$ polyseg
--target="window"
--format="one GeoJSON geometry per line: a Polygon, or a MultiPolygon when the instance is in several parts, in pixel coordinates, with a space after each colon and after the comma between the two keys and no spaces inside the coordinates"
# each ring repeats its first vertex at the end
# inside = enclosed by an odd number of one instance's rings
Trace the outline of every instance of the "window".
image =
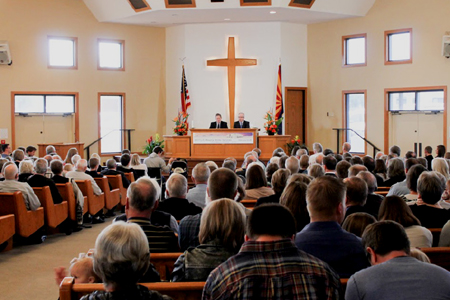
{"type": "Polygon", "coordinates": [[[48,68],[58,68],[77,69],[77,38],[63,37],[56,37],[48,36],[48,68]]]}
{"type": "Polygon", "coordinates": [[[412,63],[412,29],[401,29],[399,30],[385,31],[385,64],[399,64],[412,63]]]}
{"type": "Polygon", "coordinates": [[[366,34],[357,34],[359,35],[342,36],[343,62],[343,67],[354,66],[367,66],[366,59],[367,55],[366,38],[366,34]]]}
{"type": "Polygon", "coordinates": [[[409,91],[388,92],[389,106],[389,111],[444,111],[444,90],[420,90],[416,91],[412,90],[407,90],[409,91]]]}
{"type": "Polygon", "coordinates": [[[112,40],[98,39],[98,70],[118,70],[123,71],[125,70],[124,59],[124,46],[125,42],[122,40],[112,40]]]}
{"type": "Polygon", "coordinates": [[[15,114],[71,114],[75,113],[75,95],[49,95],[45,94],[41,95],[33,95],[29,94],[25,95],[16,94],[14,97],[15,102],[14,109],[15,114]]]}
{"type": "Polygon", "coordinates": [[[99,137],[103,138],[99,142],[100,152],[101,154],[110,153],[120,153],[123,148],[123,139],[124,135],[122,130],[124,127],[125,122],[124,117],[124,110],[125,94],[99,94],[99,113],[100,117],[99,124],[99,137]]]}
{"type": "Polygon", "coordinates": [[[358,153],[366,153],[366,146],[365,142],[361,137],[366,137],[366,91],[344,91],[344,127],[350,129],[346,131],[344,139],[351,144],[351,152],[358,153]]]}

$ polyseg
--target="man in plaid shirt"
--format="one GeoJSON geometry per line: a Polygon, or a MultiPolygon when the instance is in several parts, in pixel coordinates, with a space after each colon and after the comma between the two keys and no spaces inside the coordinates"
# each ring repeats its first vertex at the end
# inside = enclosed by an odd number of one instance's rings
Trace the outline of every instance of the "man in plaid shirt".
{"type": "Polygon", "coordinates": [[[324,262],[298,249],[293,242],[296,231],[295,221],[290,211],[286,208],[278,204],[270,204],[257,207],[252,211],[248,221],[246,239],[239,253],[220,265],[211,273],[206,282],[203,292],[203,299],[269,299],[274,300],[291,299],[339,299],[340,282],[337,274],[324,262]]]}

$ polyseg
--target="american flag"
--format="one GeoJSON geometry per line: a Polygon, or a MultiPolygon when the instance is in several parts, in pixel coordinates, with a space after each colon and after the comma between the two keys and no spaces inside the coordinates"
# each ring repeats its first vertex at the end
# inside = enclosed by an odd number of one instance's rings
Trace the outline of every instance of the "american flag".
{"type": "Polygon", "coordinates": [[[181,91],[181,106],[182,112],[187,113],[187,109],[191,106],[190,98],[188,94],[187,81],[185,75],[184,64],[182,67],[182,72],[181,91]]]}
{"type": "MultiPolygon", "coordinates": [[[[275,113],[275,120],[277,120],[282,117],[284,113],[284,109],[282,92],[281,73],[281,65],[280,63],[278,73],[277,92],[276,100],[275,113]]],[[[282,123],[280,123],[277,132],[280,136],[282,133],[282,123]]]]}

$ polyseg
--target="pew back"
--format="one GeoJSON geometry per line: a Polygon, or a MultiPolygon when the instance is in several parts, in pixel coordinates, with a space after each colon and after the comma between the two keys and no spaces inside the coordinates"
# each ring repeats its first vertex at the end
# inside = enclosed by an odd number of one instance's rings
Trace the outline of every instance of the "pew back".
{"type": "Polygon", "coordinates": [[[182,253],[151,253],[150,258],[150,262],[153,264],[160,275],[161,281],[168,281],[170,280],[172,271],[173,271],[175,262],[182,253]]]}
{"type": "Polygon", "coordinates": [[[110,190],[108,180],[105,176],[101,178],[94,178],[97,184],[103,192],[104,193],[105,201],[105,207],[109,210],[113,209],[115,206],[119,204],[120,200],[120,190],[118,189],[114,189],[110,190]]]}
{"type": "Polygon", "coordinates": [[[36,195],[41,203],[41,205],[44,209],[44,213],[45,221],[46,225],[51,228],[56,228],[60,224],[66,219],[68,218],[68,205],[67,201],[63,201],[62,203],[58,204],[54,204],[50,190],[48,186],[42,187],[33,187],[33,190],[36,195]]]}

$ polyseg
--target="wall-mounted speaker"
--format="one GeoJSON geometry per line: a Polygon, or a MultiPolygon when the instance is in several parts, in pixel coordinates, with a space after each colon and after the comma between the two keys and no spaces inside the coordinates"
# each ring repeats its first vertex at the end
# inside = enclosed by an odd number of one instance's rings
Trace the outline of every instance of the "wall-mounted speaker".
{"type": "Polygon", "coordinates": [[[11,65],[12,63],[11,55],[8,42],[4,41],[0,41],[0,64],[11,65]]]}
{"type": "Polygon", "coordinates": [[[446,57],[446,58],[450,58],[450,36],[443,36],[442,49],[442,55],[446,57]]]}

